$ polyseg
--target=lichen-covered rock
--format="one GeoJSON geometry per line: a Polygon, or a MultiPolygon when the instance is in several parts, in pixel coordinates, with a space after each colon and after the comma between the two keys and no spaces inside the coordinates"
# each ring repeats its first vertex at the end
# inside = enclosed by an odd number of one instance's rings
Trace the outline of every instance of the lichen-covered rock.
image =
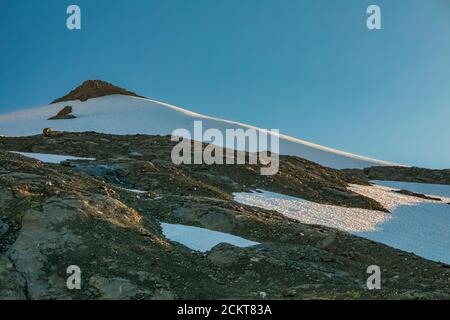
{"type": "Polygon", "coordinates": [[[95,275],[89,279],[89,284],[98,290],[100,295],[99,298],[109,300],[129,300],[142,295],[147,296],[151,295],[150,291],[141,289],[135,285],[129,280],[117,277],[111,278],[107,278],[95,275]]]}
{"type": "Polygon", "coordinates": [[[27,298],[26,293],[26,286],[25,279],[16,271],[12,262],[5,256],[0,254],[0,300],[22,300],[27,298]]]}

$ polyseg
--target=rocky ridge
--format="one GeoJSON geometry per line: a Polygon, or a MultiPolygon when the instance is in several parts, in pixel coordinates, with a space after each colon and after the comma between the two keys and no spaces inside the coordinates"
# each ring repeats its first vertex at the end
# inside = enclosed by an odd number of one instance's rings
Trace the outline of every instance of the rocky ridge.
{"type": "Polygon", "coordinates": [[[385,180],[398,181],[422,183],[439,184],[450,184],[450,169],[431,169],[415,167],[408,167],[390,166],[378,167],[379,166],[362,169],[364,170],[354,169],[342,170],[354,178],[358,177],[364,180],[385,180]]]}
{"type": "Polygon", "coordinates": [[[66,95],[54,100],[51,104],[66,101],[78,100],[85,101],[92,98],[102,97],[103,96],[117,94],[133,96],[138,97],[143,97],[133,92],[127,90],[116,86],[110,83],[100,80],[85,80],[82,84],[71,91],[66,95]]]}

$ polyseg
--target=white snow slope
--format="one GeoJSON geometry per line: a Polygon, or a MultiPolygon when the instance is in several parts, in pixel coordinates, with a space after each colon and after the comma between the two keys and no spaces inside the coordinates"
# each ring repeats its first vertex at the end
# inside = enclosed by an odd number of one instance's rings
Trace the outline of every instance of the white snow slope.
{"type": "Polygon", "coordinates": [[[163,234],[170,240],[180,243],[193,250],[204,252],[211,250],[215,246],[221,243],[226,243],[240,247],[250,247],[260,244],[257,242],[251,241],[240,237],[229,234],[202,228],[184,225],[175,224],[161,223],[163,234]]]}
{"type": "MultiPolygon", "coordinates": [[[[42,133],[43,128],[49,127],[53,130],[76,132],[94,131],[96,132],[123,135],[143,134],[156,135],[171,135],[174,129],[183,128],[189,130],[193,138],[193,121],[202,120],[203,124],[203,131],[209,128],[216,128],[224,132],[228,128],[232,129],[241,128],[245,130],[249,128],[256,128],[245,124],[206,116],[164,103],[147,99],[121,95],[111,95],[103,97],[90,99],[84,102],[78,100],[74,101],[57,103],[46,106],[0,115],[0,135],[11,136],[28,136],[42,133]],[[62,120],[46,120],[50,117],[55,115],[66,105],[71,105],[76,119],[62,120]]],[[[346,168],[363,168],[373,166],[392,165],[396,164],[352,154],[336,150],[280,134],[280,154],[298,156],[320,164],[326,166],[339,169],[346,168]]]]}
{"type": "MultiPolygon", "coordinates": [[[[389,186],[378,185],[370,186],[351,185],[349,189],[379,202],[392,213],[355,208],[350,208],[328,205],[307,201],[303,199],[266,191],[249,193],[234,193],[235,201],[245,204],[277,211],[286,216],[307,224],[315,224],[327,226],[338,229],[409,252],[413,252],[425,258],[450,264],[450,207],[449,188],[440,195],[434,194],[437,185],[381,181],[389,186]],[[442,201],[423,199],[393,192],[402,189],[413,191],[419,189],[424,193],[431,196],[441,198],[442,201]]],[[[443,191],[444,186],[440,186],[439,190],[443,191]]]]}

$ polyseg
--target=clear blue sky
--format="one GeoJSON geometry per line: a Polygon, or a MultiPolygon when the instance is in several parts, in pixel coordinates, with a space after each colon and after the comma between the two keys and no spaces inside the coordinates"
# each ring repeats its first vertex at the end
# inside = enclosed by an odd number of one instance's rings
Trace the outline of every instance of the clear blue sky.
{"type": "Polygon", "coordinates": [[[366,0],[188,0],[0,0],[0,113],[45,104],[66,93],[86,79],[103,79],[141,94],[202,113],[249,123],[266,128],[280,128],[283,133],[328,146],[359,154],[402,163],[439,168],[450,167],[450,0],[398,0],[394,1],[366,0]],[[82,31],[69,31],[66,27],[66,7],[77,3],[82,9],[82,31]],[[366,27],[366,9],[369,4],[378,4],[382,11],[382,31],[369,31],[366,27]]]}

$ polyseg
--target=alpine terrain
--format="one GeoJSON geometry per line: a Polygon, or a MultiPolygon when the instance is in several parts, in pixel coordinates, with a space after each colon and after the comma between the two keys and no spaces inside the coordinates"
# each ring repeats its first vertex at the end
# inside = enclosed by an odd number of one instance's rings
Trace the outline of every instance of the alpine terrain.
{"type": "MultiPolygon", "coordinates": [[[[450,299],[450,171],[408,167],[339,151],[280,134],[279,172],[271,176],[260,175],[261,164],[173,164],[170,153],[177,143],[171,140],[172,131],[179,128],[192,130],[194,121],[202,120],[204,129],[255,128],[249,125],[210,117],[147,98],[99,80],[88,80],[67,94],[46,106],[0,115],[0,299],[378,299],[450,299]],[[381,289],[368,290],[368,267],[376,265],[381,269],[381,289]],[[81,269],[81,287],[73,290],[67,285],[70,265],[81,269]]],[[[244,150],[248,153],[264,150],[244,150]]]]}

